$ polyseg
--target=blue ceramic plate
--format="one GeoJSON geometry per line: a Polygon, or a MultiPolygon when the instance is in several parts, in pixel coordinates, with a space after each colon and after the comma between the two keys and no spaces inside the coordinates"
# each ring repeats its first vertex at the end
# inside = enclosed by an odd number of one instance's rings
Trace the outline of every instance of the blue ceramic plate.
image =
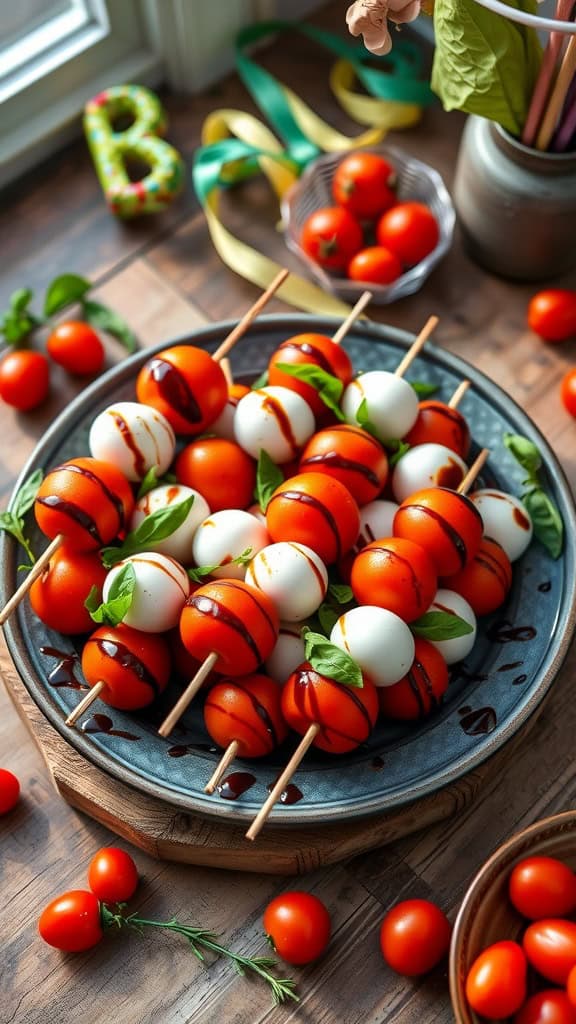
{"type": "MultiPolygon", "coordinates": [[[[522,725],[545,697],[563,661],[574,628],[576,579],[574,548],[576,517],[570,490],[553,452],[525,413],[489,379],[462,360],[429,344],[408,372],[409,378],[438,384],[438,397],[447,400],[464,376],[473,382],[460,407],[471,423],[475,445],[488,447],[492,452],[484,478],[488,485],[519,491],[522,474],[501,442],[505,430],[528,436],[540,447],[546,466],[546,486],[559,507],[566,529],[566,548],[561,558],[554,562],[536,541],[514,569],[514,585],[506,606],[480,624],[478,640],[469,659],[455,671],[441,711],[420,725],[378,725],[368,745],[351,755],[337,758],[312,751],[298,771],[286,802],[275,809],[271,821],[276,825],[344,820],[387,810],[434,792],[479,765],[505,743],[522,725]]],[[[81,680],[74,641],[51,631],[35,618],[26,600],[5,627],[9,649],[26,688],[50,722],[79,752],[111,775],[186,810],[233,821],[251,820],[296,742],[293,737],[270,760],[235,764],[248,788],[234,800],[202,793],[218,757],[203,729],[200,703],[194,704],[169,741],[159,737],[155,730],[178,690],[169,690],[162,698],[162,707],[132,716],[98,704],[80,729],[66,729],[63,720],[83,695],[73,680],[81,680]]],[[[95,382],[71,404],[49,430],[24,469],[19,483],[38,467],[49,468],[69,458],[88,453],[87,434],[95,415],[112,401],[133,399],[135,374],[151,354],[150,350],[137,354],[95,382]]],[[[334,320],[295,315],[263,316],[231,353],[235,376],[257,377],[278,342],[295,333],[313,330],[332,334],[338,325],[334,320]]],[[[412,339],[407,333],[387,327],[362,324],[349,335],[346,345],[357,370],[394,369],[412,339]]],[[[11,538],[2,536],[2,605],[14,590],[20,553],[11,538]]],[[[233,325],[227,323],[204,328],[175,343],[190,341],[213,350],[233,325]]],[[[31,517],[28,527],[36,551],[46,545],[31,517]]],[[[237,777],[227,789],[232,797],[237,777]]]]}

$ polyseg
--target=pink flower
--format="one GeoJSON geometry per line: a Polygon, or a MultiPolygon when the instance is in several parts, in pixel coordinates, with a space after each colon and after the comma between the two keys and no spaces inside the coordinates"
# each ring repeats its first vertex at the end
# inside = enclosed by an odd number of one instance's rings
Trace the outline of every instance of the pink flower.
{"type": "Polygon", "coordinates": [[[355,36],[362,34],[366,48],[376,55],[385,55],[391,50],[392,42],[388,27],[387,18],[398,24],[409,22],[415,19],[420,12],[421,0],[357,0],[348,9],[346,19],[350,33],[355,36]]]}

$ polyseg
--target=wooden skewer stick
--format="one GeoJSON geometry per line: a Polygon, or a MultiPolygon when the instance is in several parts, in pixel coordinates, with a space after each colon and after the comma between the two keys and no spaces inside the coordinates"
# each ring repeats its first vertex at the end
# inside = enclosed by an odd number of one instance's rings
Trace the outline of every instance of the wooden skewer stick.
{"type": "Polygon", "coordinates": [[[220,345],[213,354],[214,361],[219,361],[228,353],[245,332],[280,287],[291,273],[286,269],[282,269],[264,292],[260,296],[220,345]]]}
{"type": "Polygon", "coordinates": [[[279,777],[266,800],[246,833],[246,839],[254,841],[260,832],[274,806],[287,786],[309,748],[313,743],[320,730],[320,724],[312,723],[283,771],[279,777]]]}
{"type": "Polygon", "coordinates": [[[65,720],[65,725],[72,727],[81,716],[99,697],[102,690],[106,687],[106,683],[101,680],[95,684],[65,720]]]}
{"type": "Polygon", "coordinates": [[[470,488],[486,462],[490,453],[488,449],[483,448],[471,466],[463,479],[457,489],[457,493],[462,494],[466,494],[470,488]]]}
{"type": "Polygon", "coordinates": [[[439,322],[438,316],[431,316],[426,323],[394,372],[396,376],[402,377],[413,361],[419,353],[439,322]]]}
{"type": "Polygon", "coordinates": [[[234,383],[230,360],[225,356],[220,362],[221,367],[229,387],[234,383]]]}
{"type": "Polygon", "coordinates": [[[211,671],[218,658],[218,653],[212,652],[207,656],[195,675],[182,694],[161,725],[158,730],[158,734],[164,737],[168,736],[191,702],[201,687],[203,683],[211,671]]]}
{"type": "Polygon", "coordinates": [[[370,301],[374,298],[370,291],[364,291],[356,303],[354,307],[340,326],[333,337],[332,340],[335,345],[340,345],[349,331],[370,301]]]}
{"type": "Polygon", "coordinates": [[[210,794],[214,792],[225,772],[235,759],[239,748],[239,744],[237,740],[232,740],[224,752],[213,774],[204,789],[205,793],[210,794]]]}
{"type": "Polygon", "coordinates": [[[456,389],[448,403],[448,407],[455,410],[470,387],[471,385],[469,380],[463,380],[456,389]]]}
{"type": "Polygon", "coordinates": [[[26,578],[20,585],[12,596],[8,601],[0,613],[0,627],[4,624],[29,591],[32,585],[43,573],[51,559],[62,543],[64,539],[63,535],[58,534],[40,556],[26,578]]]}

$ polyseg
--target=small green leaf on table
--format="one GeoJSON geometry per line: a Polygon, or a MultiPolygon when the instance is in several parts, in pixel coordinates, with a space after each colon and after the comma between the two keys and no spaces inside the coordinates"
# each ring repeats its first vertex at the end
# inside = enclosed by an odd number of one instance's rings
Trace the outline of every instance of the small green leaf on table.
{"type": "Polygon", "coordinates": [[[138,347],[136,336],[123,319],[116,313],[104,305],[93,300],[83,299],[82,304],[84,316],[88,323],[94,327],[106,331],[122,343],[129,353],[133,353],[138,347]]]}
{"type": "Polygon", "coordinates": [[[47,289],[44,302],[44,316],[49,317],[57,313],[66,307],[76,302],[80,302],[91,287],[90,282],[84,278],[74,274],[68,273],[59,276],[52,281],[47,289]]]}

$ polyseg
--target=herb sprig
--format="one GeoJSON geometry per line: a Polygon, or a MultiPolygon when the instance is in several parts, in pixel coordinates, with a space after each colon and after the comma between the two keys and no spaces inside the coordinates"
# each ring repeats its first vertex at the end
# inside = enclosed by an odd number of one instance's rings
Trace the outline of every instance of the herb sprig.
{"type": "Polygon", "coordinates": [[[14,497],[10,511],[0,513],[0,529],[12,535],[23,547],[30,562],[30,566],[19,566],[19,568],[30,568],[36,559],[29,542],[25,535],[25,516],[33,506],[43,478],[43,471],[39,469],[31,474],[14,497]]]}
{"type": "Polygon", "coordinates": [[[555,503],[543,489],[539,474],[542,467],[542,458],[537,446],[527,438],[509,433],[504,433],[503,442],[519,465],[524,469],[527,475],[522,484],[524,489],[521,498],[531,518],[535,535],[555,560],[563,551],[564,527],[560,513],[555,503]]]}

